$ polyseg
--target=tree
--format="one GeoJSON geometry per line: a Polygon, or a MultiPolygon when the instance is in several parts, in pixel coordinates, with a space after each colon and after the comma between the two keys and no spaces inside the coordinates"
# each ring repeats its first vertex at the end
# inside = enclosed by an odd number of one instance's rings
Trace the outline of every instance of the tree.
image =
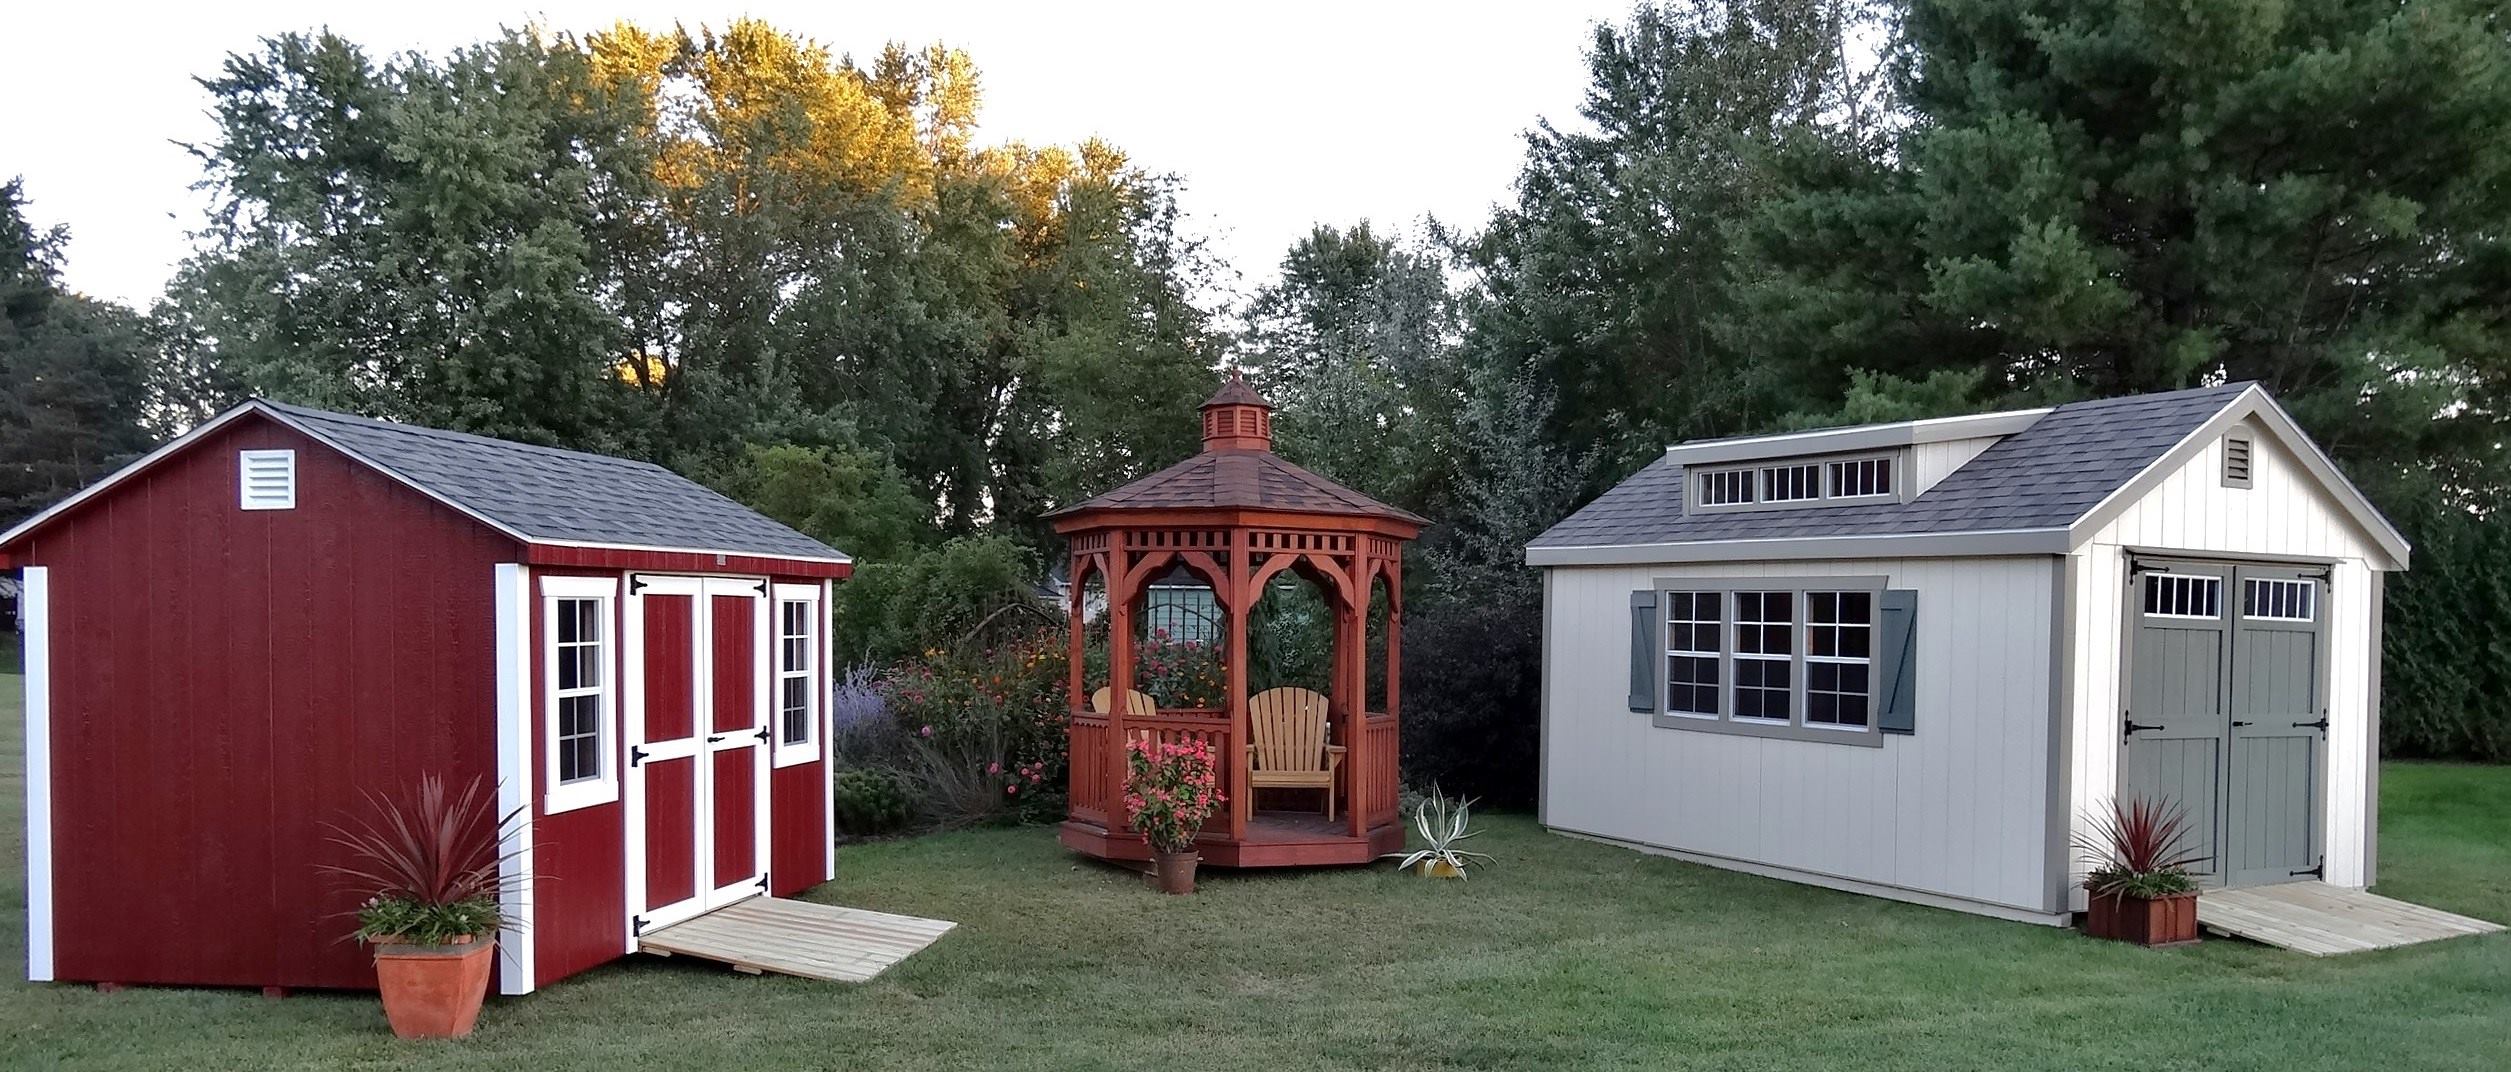
{"type": "Polygon", "coordinates": [[[1455,300],[1440,252],[1380,235],[1365,221],[1348,229],[1318,226],[1284,255],[1278,279],[1257,290],[1248,308],[1244,355],[1257,385],[1276,406],[1275,434],[1284,455],[1382,500],[1418,510],[1428,508],[1445,493],[1438,444],[1452,429],[1461,391],[1457,361],[1458,324],[1455,300]]]}
{"type": "Polygon", "coordinates": [[[148,407],[148,339],[143,318],[124,307],[64,292],[60,280],[60,253],[68,238],[66,227],[39,228],[30,222],[21,179],[0,184],[0,528],[10,525],[73,493],[145,451],[153,441],[143,417],[148,407]]]}
{"type": "Polygon", "coordinates": [[[1950,0],[1911,6],[1898,78],[1911,120],[1892,157],[1793,169],[1794,186],[1747,227],[1743,323],[1774,344],[1771,358],[1818,395],[1838,391],[1851,368],[1916,378],[1938,369],[1979,370],[1989,393],[2061,382],[2105,395],[2178,387],[2220,378],[2262,380],[2354,473],[2379,484],[2434,457],[2482,459],[2483,482],[2499,487],[2506,355],[2511,352],[2511,188],[2501,115],[2511,114],[2511,49],[2490,6],[2447,2],[2405,5],[2329,0],[2270,5],[1950,0]]]}

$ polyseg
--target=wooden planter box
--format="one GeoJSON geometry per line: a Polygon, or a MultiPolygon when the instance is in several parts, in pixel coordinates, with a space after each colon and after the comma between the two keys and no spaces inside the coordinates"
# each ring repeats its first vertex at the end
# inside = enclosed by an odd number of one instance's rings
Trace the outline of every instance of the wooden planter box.
{"type": "Polygon", "coordinates": [[[2095,893],[2090,896],[2085,925],[2086,932],[2093,937],[2126,941],[2152,947],[2163,947],[2193,944],[2199,940],[2197,920],[2197,894],[2192,892],[2153,899],[2095,893]]]}

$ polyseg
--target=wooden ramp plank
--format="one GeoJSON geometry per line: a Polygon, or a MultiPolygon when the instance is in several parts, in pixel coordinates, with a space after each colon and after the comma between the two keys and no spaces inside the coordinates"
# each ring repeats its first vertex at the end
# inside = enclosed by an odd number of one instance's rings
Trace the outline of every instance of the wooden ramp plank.
{"type": "Polygon", "coordinates": [[[2199,921],[2206,929],[2323,957],[2505,930],[2500,925],[2370,893],[2315,881],[2203,892],[2198,901],[2199,921]]]}
{"type": "Polygon", "coordinates": [[[750,975],[770,972],[831,981],[858,982],[868,980],[927,946],[954,927],[956,923],[780,898],[756,897],[660,929],[638,940],[642,950],[661,955],[684,955],[722,962],[750,975]]]}

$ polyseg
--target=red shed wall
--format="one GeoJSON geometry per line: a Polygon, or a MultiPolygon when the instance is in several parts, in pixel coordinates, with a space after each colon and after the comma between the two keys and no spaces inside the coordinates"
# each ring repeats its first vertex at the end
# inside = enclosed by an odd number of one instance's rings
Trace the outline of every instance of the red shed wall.
{"type": "Polygon", "coordinates": [[[374,974],[365,953],[344,939],[358,898],[319,870],[341,859],[323,827],[362,812],[361,790],[393,791],[434,770],[457,782],[496,777],[493,567],[520,554],[516,543],[267,418],[248,414],[38,530],[15,550],[21,563],[51,567],[56,977],[70,981],[371,988],[374,974]],[[298,506],[290,511],[239,510],[237,451],[280,448],[297,451],[298,506]]]}
{"type": "Polygon", "coordinates": [[[782,896],[800,892],[827,881],[829,839],[834,835],[824,816],[827,809],[826,784],[829,774],[824,758],[770,770],[770,855],[768,876],[771,894],[782,896]]]}

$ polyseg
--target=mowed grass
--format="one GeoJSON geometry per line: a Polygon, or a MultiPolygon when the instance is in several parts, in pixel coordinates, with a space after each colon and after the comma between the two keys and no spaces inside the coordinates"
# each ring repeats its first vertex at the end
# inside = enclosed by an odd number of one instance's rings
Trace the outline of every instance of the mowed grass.
{"type": "MultiPolygon", "coordinates": [[[[867,986],[747,977],[704,964],[638,959],[579,977],[522,1000],[492,1000],[476,1038],[415,1046],[392,1041],[371,995],[307,993],[271,1002],[251,992],[0,983],[0,1068],[493,1068],[635,1070],[675,1068],[1142,1069],[1480,1068],[1785,1069],[2499,1069],[2511,1067],[2511,937],[2494,936],[2322,960],[2224,940],[2162,953],[2088,940],[2069,933],[1794,886],[1547,835],[1524,817],[1492,817],[1484,844],[1502,863],[1467,883],[1424,881],[1379,870],[1213,877],[1198,897],[1160,898],[1130,874],[1076,861],[1043,829],[998,829],[842,848],[841,877],[814,898],[960,921],[941,943],[867,986]]],[[[2384,890],[2483,917],[2511,919],[2511,769],[2392,764],[2385,776],[2384,890]]],[[[23,960],[22,742],[17,681],[0,681],[0,962],[14,976],[23,960]]]]}

